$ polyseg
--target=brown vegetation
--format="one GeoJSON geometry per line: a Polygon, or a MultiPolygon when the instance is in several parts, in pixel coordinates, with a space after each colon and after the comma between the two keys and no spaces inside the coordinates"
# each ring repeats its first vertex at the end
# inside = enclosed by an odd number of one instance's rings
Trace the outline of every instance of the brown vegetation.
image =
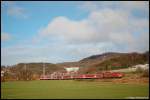
{"type": "MultiPolygon", "coordinates": [[[[105,53],[100,55],[96,55],[89,57],[83,59],[77,62],[73,62],[61,63],[57,64],[45,63],[46,71],[45,73],[48,74],[53,73],[51,72],[57,71],[64,70],[64,67],[67,66],[79,66],[80,68],[79,73],[94,73],[105,70],[120,69],[125,68],[138,64],[142,64],[149,63],[149,51],[147,52],[142,54],[140,53],[105,53]]],[[[1,66],[1,70],[5,70],[4,80],[34,80],[39,79],[40,75],[42,75],[43,71],[43,63],[19,63],[19,64],[7,67],[7,69],[5,66],[1,66]],[[24,65],[26,65],[26,69],[25,70],[24,65]]],[[[149,77],[149,72],[141,72],[143,73],[142,76],[145,77],[149,77]]]]}

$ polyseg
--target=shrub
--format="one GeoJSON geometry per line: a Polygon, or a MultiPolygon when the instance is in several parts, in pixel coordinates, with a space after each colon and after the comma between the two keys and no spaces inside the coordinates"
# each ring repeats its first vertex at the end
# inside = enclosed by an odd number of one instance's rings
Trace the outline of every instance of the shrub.
{"type": "Polygon", "coordinates": [[[140,67],[139,67],[137,68],[136,69],[136,73],[142,73],[143,71],[144,70],[140,67]]]}
{"type": "Polygon", "coordinates": [[[142,74],[142,77],[149,77],[149,70],[147,69],[148,70],[144,70],[142,74]]]}

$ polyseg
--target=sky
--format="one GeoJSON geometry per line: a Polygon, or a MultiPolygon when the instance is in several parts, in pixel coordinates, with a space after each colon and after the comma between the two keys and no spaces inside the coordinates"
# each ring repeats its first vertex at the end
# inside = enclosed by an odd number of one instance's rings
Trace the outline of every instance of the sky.
{"type": "Polygon", "coordinates": [[[43,62],[56,63],[78,61],[86,57],[107,52],[138,52],[142,53],[149,50],[149,1],[1,1],[1,65],[12,65],[24,62],[24,63],[35,62],[43,62]]]}

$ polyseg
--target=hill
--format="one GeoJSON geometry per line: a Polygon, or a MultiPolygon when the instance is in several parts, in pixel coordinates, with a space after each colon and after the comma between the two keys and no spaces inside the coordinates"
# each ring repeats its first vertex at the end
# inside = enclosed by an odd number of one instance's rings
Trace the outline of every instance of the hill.
{"type": "MultiPolygon", "coordinates": [[[[64,70],[64,67],[76,66],[80,67],[79,73],[93,73],[105,70],[120,69],[130,67],[137,64],[144,64],[149,63],[149,51],[148,51],[144,53],[131,52],[133,53],[124,53],[110,52],[97,55],[93,55],[89,57],[81,59],[80,61],[74,62],[67,62],[54,64],[50,63],[44,63],[45,64],[46,74],[49,74],[55,71],[59,71],[64,70]]],[[[19,64],[7,67],[1,66],[1,70],[4,70],[8,73],[5,73],[5,76],[9,79],[17,78],[17,80],[23,80],[21,79],[29,80],[25,78],[28,76],[29,77],[30,75],[30,79],[38,79],[43,72],[43,63],[20,63],[19,64]],[[26,68],[25,66],[26,64],[26,68]]]]}
{"type": "MultiPolygon", "coordinates": [[[[5,70],[5,80],[26,80],[39,79],[40,75],[44,74],[43,73],[43,63],[19,63],[19,64],[7,67],[8,68],[4,67],[6,68],[3,67],[3,70],[5,70]]],[[[49,74],[55,71],[65,70],[63,68],[54,64],[50,63],[44,63],[45,65],[45,74],[49,74]]]]}
{"type": "Polygon", "coordinates": [[[90,62],[95,61],[95,63],[87,64],[87,67],[82,68],[81,72],[86,73],[96,72],[104,70],[108,70],[117,69],[127,68],[138,64],[144,64],[149,63],[149,52],[142,53],[138,53],[134,52],[132,53],[111,53],[93,56],[86,58],[82,60],[80,61],[82,61],[86,64],[85,62],[90,61],[90,62]]]}

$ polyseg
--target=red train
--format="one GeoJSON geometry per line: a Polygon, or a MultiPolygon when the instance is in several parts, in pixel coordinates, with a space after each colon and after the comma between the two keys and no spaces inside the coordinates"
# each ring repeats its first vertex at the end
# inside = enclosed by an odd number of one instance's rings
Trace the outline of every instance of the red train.
{"type": "Polygon", "coordinates": [[[52,75],[54,74],[52,74],[48,76],[41,76],[40,80],[63,80],[78,79],[96,79],[111,78],[120,78],[124,76],[124,74],[119,72],[100,72],[102,73],[94,74],[69,74],[61,73],[52,75]]]}

